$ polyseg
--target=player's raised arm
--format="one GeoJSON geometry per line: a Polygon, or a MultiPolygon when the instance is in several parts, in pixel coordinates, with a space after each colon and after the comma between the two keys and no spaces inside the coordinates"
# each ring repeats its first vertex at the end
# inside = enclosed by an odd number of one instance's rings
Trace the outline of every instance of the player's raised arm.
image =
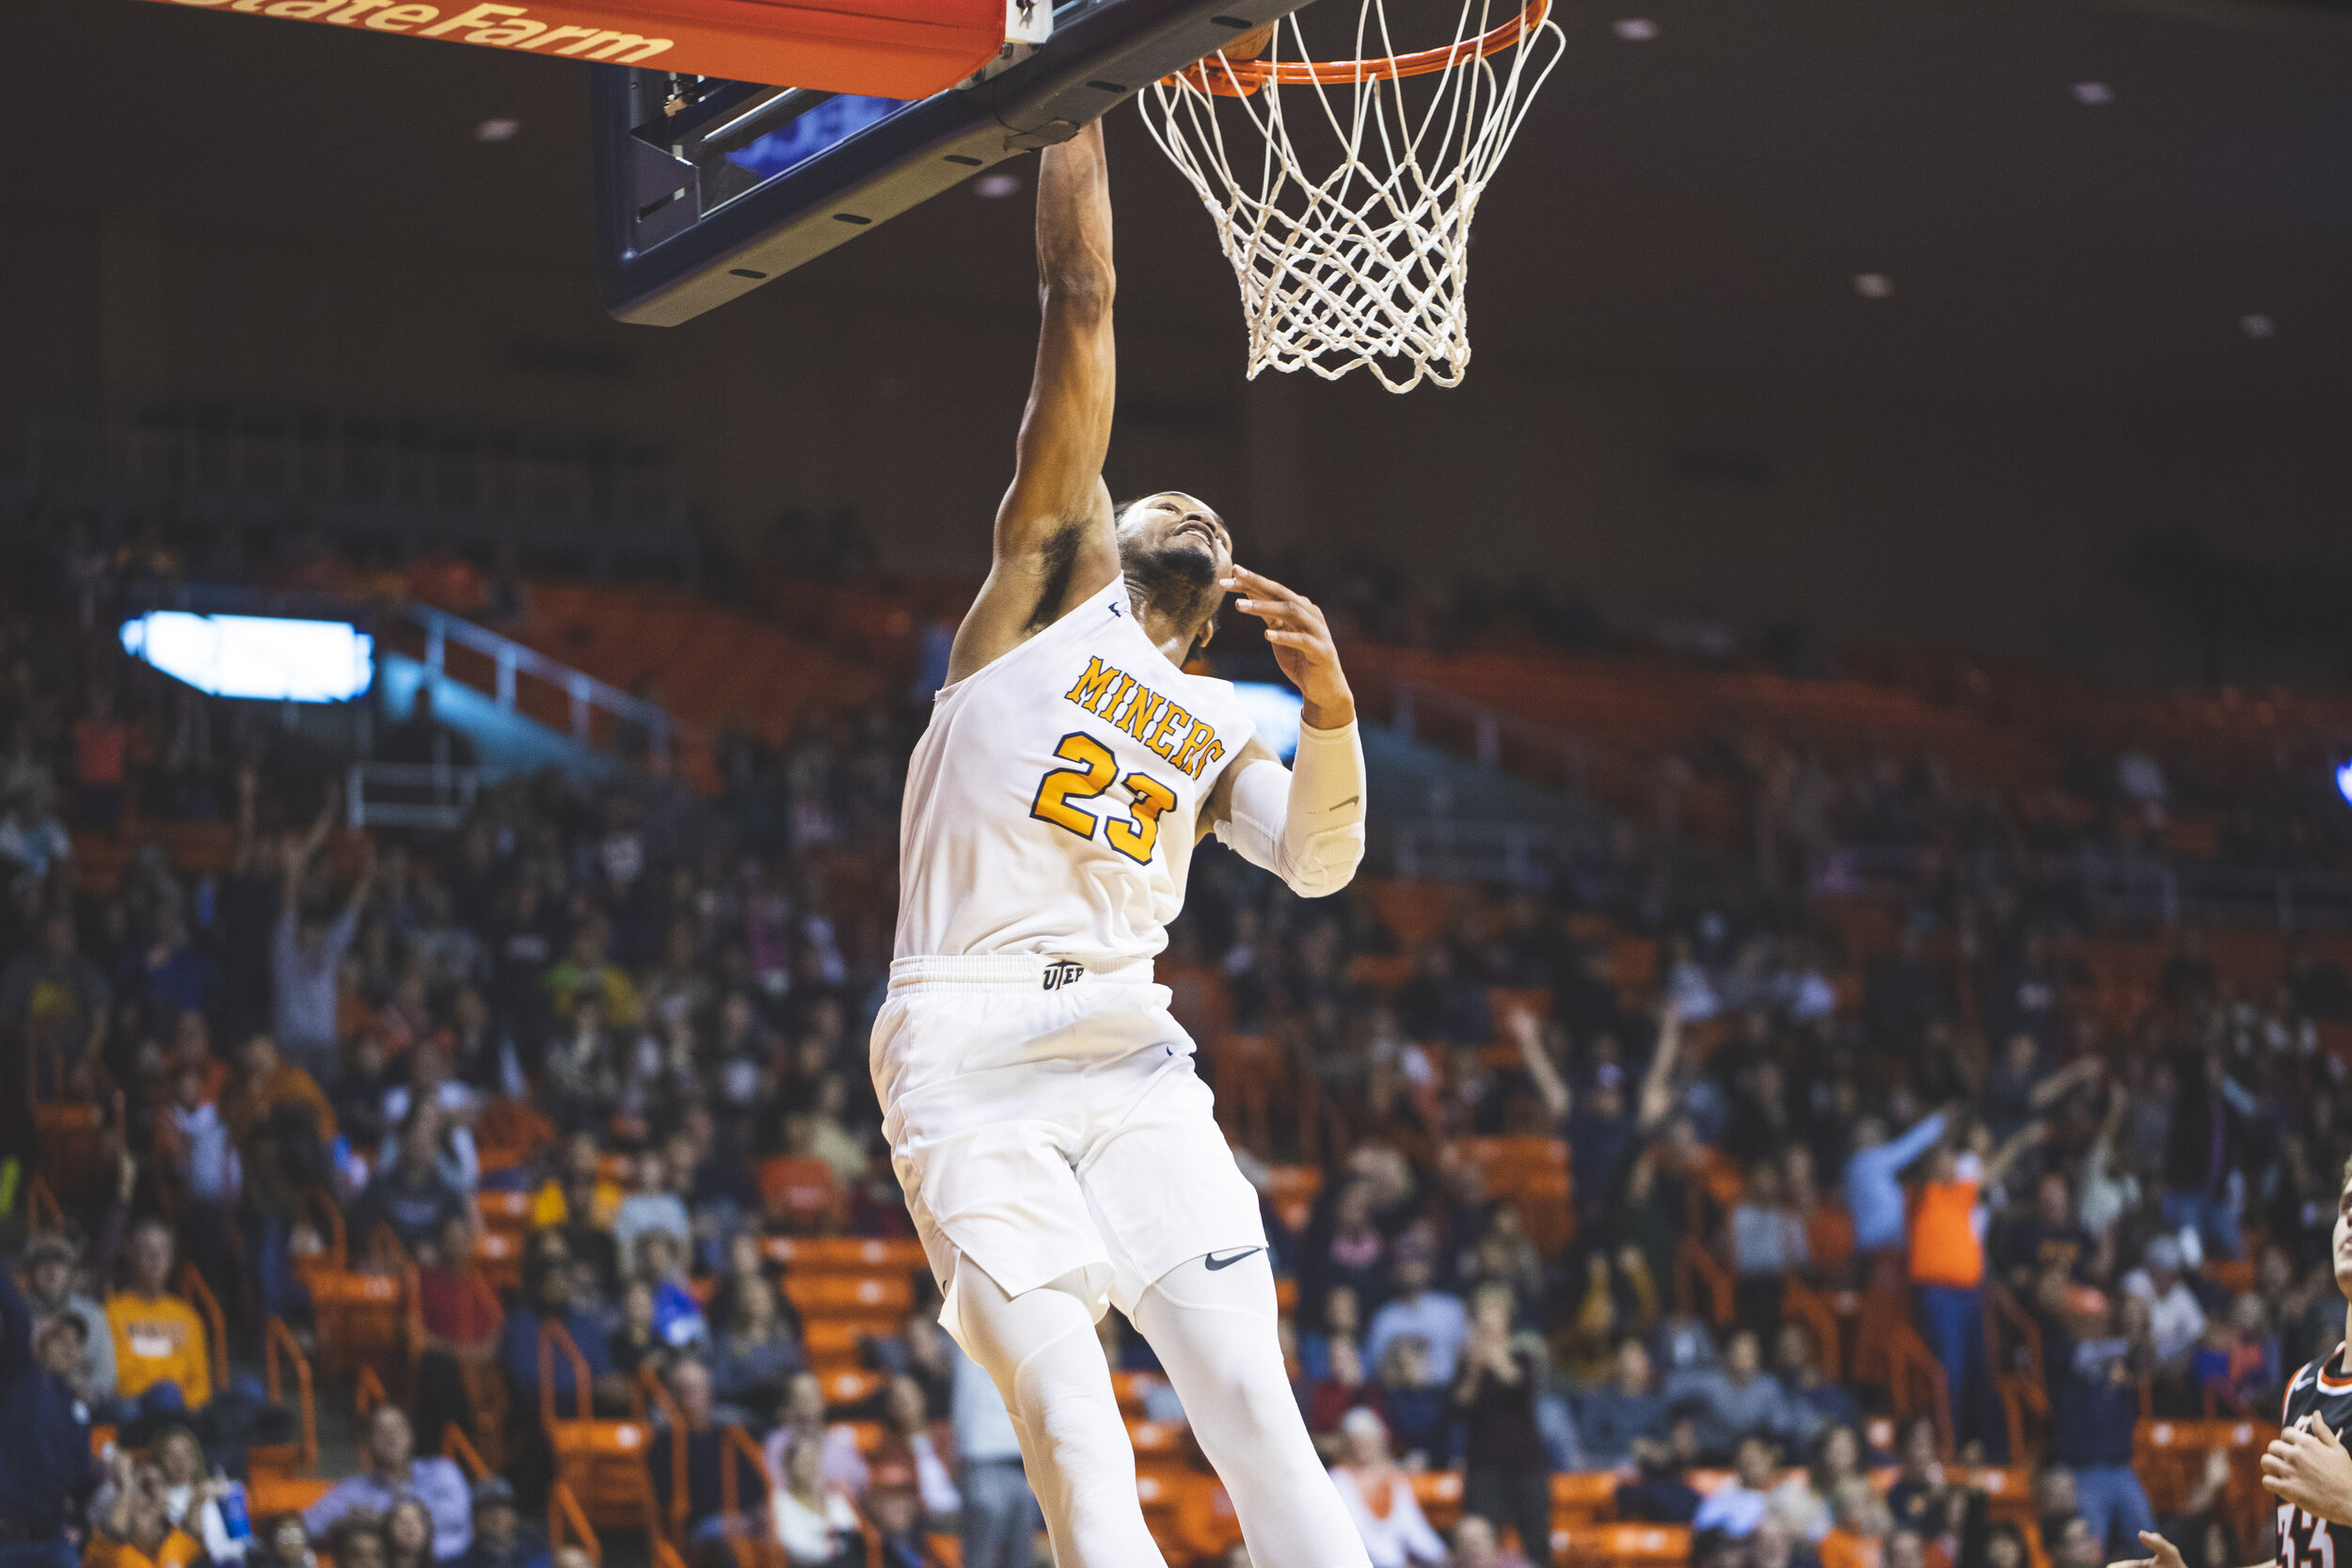
{"type": "Polygon", "coordinates": [[[1077,598],[1096,591],[1119,573],[1119,561],[1110,497],[1101,476],[1112,427],[1116,387],[1111,214],[1100,122],[1040,155],[1036,226],[1041,325],[1032,386],[1018,438],[1015,475],[995,516],[992,573],[959,633],[950,657],[949,679],[961,679],[1054,621],[1077,598]]]}

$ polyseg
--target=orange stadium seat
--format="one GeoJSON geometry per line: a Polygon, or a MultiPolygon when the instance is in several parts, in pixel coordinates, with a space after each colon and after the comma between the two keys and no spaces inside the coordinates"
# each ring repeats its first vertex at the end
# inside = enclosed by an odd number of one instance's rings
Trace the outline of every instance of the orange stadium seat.
{"type": "Polygon", "coordinates": [[[1423,1471],[1411,1476],[1411,1485],[1415,1499],[1434,1528],[1449,1531],[1459,1519],[1463,1488],[1463,1477],[1456,1471],[1423,1471]]]}
{"type": "Polygon", "coordinates": [[[786,1295],[805,1318],[852,1318],[868,1319],[880,1316],[901,1317],[914,1307],[914,1284],[903,1273],[876,1275],[817,1274],[803,1275],[787,1274],[783,1283],[786,1295]]]}
{"type": "Polygon", "coordinates": [[[1241,1529],[1227,1488],[1213,1476],[1198,1476],[1177,1482],[1174,1533],[1179,1550],[1193,1560],[1222,1557],[1243,1539],[1241,1529]]]}
{"type": "Polygon", "coordinates": [[[529,1228],[533,1200],[532,1195],[526,1192],[507,1190],[503,1191],[482,1191],[475,1199],[477,1212],[484,1226],[492,1230],[522,1231],[529,1228]]]}
{"type": "Polygon", "coordinates": [[[1119,1370],[1112,1372],[1113,1388],[1121,1411],[1132,1418],[1143,1418],[1149,1395],[1156,1389],[1167,1386],[1166,1379],[1153,1372],[1119,1370]]]}
{"type": "MultiPolygon", "coordinates": [[[[538,1351],[540,1417],[555,1458],[557,1478],[574,1495],[583,1517],[590,1525],[656,1527],[655,1498],[644,1462],[651,1431],[643,1421],[593,1418],[588,1364],[562,1324],[548,1320],[541,1324],[538,1351]],[[554,1375],[555,1358],[561,1354],[573,1372],[576,1404],[569,1417],[559,1411],[554,1375]]],[[[550,1501],[550,1529],[557,1528],[550,1501]]]]}
{"type": "Polygon", "coordinates": [[[554,1123],[526,1102],[510,1099],[498,1099],[485,1106],[476,1120],[473,1136],[485,1156],[493,1149],[507,1157],[506,1165],[522,1163],[537,1150],[554,1144],[558,1134],[554,1123]]]}
{"type": "Polygon", "coordinates": [[[866,1338],[885,1338],[898,1332],[898,1323],[888,1319],[812,1319],[804,1325],[803,1345],[813,1369],[821,1373],[857,1369],[861,1353],[861,1341],[866,1338]]]}
{"type": "Polygon", "coordinates": [[[846,1369],[820,1374],[824,1400],[830,1408],[862,1404],[879,1392],[886,1381],[886,1375],[879,1371],[858,1369],[846,1369]]]}
{"type": "Polygon", "coordinates": [[[1613,1471],[1554,1473],[1552,1480],[1552,1505],[1555,1528],[1570,1528],[1606,1519],[1613,1515],[1615,1492],[1622,1479],[1613,1471]]]}
{"type": "Polygon", "coordinates": [[[523,1247],[520,1234],[503,1229],[485,1229],[478,1237],[474,1252],[474,1260],[483,1276],[498,1291],[519,1291],[523,1282],[523,1247]]]}
{"type": "Polygon", "coordinates": [[[830,1165],[818,1159],[777,1156],[762,1162],[757,1172],[762,1201],[771,1221],[800,1228],[815,1228],[837,1217],[843,1200],[837,1177],[830,1165]]]}
{"type": "Polygon", "coordinates": [[[2249,1419],[2203,1419],[2200,1420],[2142,1420],[2136,1429],[2134,1465],[2159,1515],[2179,1511],[2194,1488],[2208,1452],[2218,1449],[2229,1455],[2233,1476],[2226,1494],[2244,1518],[2265,1506],[2267,1496],[2261,1487],[2261,1454],[2280,1431],[2275,1423],[2249,1419]]]}
{"type": "Polygon", "coordinates": [[[1131,1418],[1125,1423],[1138,1466],[1158,1466],[1184,1463],[1189,1439],[1188,1430],[1180,1424],[1131,1418]]]}
{"type": "Polygon", "coordinates": [[[1136,1480],[1137,1495],[1143,1510],[1147,1526],[1165,1550],[1176,1550],[1183,1493],[1195,1478],[1177,1474],[1166,1474],[1138,1467],[1136,1480]]]}
{"type": "Polygon", "coordinates": [[[1553,1554],[1556,1561],[1593,1568],[1660,1568],[1689,1562],[1692,1532],[1688,1526],[1632,1524],[1597,1524],[1553,1532],[1553,1554]]]}
{"type": "Polygon", "coordinates": [[[319,1270],[309,1276],[308,1285],[313,1307],[321,1365],[327,1377],[341,1379],[361,1365],[383,1369],[407,1364],[407,1291],[403,1276],[374,1272],[319,1270]]]}
{"type": "Polygon", "coordinates": [[[267,1521],[284,1513],[300,1513],[318,1501],[332,1488],[334,1481],[326,1479],[257,1475],[247,1481],[248,1511],[257,1530],[267,1521]]]}
{"type": "Polygon", "coordinates": [[[919,1241],[913,1237],[770,1236],[762,1240],[762,1255],[799,1273],[879,1273],[889,1270],[928,1270],[928,1259],[919,1241]]]}

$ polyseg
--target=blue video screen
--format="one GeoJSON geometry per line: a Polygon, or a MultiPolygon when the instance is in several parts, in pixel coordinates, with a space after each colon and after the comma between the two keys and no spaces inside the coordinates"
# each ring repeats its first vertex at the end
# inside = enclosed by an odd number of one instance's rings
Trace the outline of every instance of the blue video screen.
{"type": "Polygon", "coordinates": [[[724,155],[727,162],[762,181],[780,176],[908,106],[907,101],[850,95],[834,95],[815,105],[776,129],[724,155]]]}

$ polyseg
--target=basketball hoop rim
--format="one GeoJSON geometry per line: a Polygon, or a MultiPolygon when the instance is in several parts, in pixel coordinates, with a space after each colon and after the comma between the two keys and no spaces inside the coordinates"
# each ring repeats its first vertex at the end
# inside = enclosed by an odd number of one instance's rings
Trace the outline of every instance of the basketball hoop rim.
{"type": "Polygon", "coordinates": [[[1342,61],[1266,61],[1259,59],[1232,59],[1217,54],[1166,80],[1171,86],[1181,80],[1217,96],[1246,96],[1265,86],[1359,85],[1371,81],[1400,79],[1440,72],[1469,58],[1485,58],[1512,46],[1545,25],[1552,0],[1530,0],[1517,16],[1480,35],[1445,46],[1399,55],[1342,61]]]}

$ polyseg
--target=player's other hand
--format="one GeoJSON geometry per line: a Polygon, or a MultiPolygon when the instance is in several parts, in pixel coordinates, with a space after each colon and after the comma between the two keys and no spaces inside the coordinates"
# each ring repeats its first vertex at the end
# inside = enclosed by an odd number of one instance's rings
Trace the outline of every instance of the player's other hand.
{"type": "Polygon", "coordinates": [[[2153,1531],[2139,1531],[2138,1539],[2151,1554],[2147,1559],[2124,1560],[2113,1564],[2108,1568],[2185,1568],[2179,1549],[2160,1534],[2153,1531]]]}
{"type": "Polygon", "coordinates": [[[2338,1436],[2315,1415],[2272,1440],[2262,1460],[2263,1485],[2280,1498],[2320,1519],[2352,1526],[2352,1458],[2338,1436]]]}
{"type": "Polygon", "coordinates": [[[1279,583],[1236,563],[1220,586],[1239,595],[1235,608],[1266,623],[1266,635],[1283,674],[1298,689],[1304,700],[1303,721],[1316,729],[1343,728],[1356,718],[1353,698],[1324,613],[1312,601],[1279,583]]]}

